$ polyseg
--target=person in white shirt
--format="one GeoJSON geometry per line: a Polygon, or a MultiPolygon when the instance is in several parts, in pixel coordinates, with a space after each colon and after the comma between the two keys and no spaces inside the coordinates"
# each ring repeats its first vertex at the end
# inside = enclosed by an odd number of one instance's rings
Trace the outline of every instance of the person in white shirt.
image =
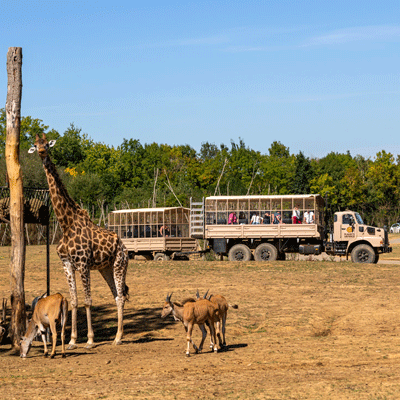
{"type": "Polygon", "coordinates": [[[251,224],[261,224],[262,222],[262,218],[258,215],[255,213],[254,213],[251,219],[251,224]]]}
{"type": "Polygon", "coordinates": [[[301,223],[300,216],[300,211],[299,211],[297,206],[295,206],[292,213],[292,223],[295,224],[301,223]]]}
{"type": "Polygon", "coordinates": [[[311,209],[310,211],[305,211],[304,216],[304,222],[308,224],[310,224],[314,223],[314,213],[311,209]]]}

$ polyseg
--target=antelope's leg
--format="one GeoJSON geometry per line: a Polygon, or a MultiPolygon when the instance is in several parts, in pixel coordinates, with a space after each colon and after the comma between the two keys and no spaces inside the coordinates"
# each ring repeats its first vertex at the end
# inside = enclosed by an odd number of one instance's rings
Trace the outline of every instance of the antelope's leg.
{"type": "Polygon", "coordinates": [[[216,336],[214,322],[212,321],[210,321],[210,334],[213,338],[214,344],[214,352],[216,352],[218,351],[216,341],[216,336]]]}
{"type": "Polygon", "coordinates": [[[44,346],[44,357],[47,357],[48,353],[48,350],[46,340],[46,336],[45,332],[41,332],[41,336],[44,346]]]}
{"type": "Polygon", "coordinates": [[[200,325],[199,326],[199,327],[202,333],[202,339],[200,345],[198,349],[198,352],[201,352],[203,347],[203,345],[207,335],[207,332],[204,324],[200,325]]]}
{"type": "Polygon", "coordinates": [[[227,315],[224,315],[222,319],[222,334],[223,340],[222,344],[225,348],[226,344],[226,336],[225,338],[226,323],[227,315]]]}
{"type": "Polygon", "coordinates": [[[56,324],[55,321],[50,321],[50,329],[52,333],[52,351],[50,357],[50,358],[54,358],[56,352],[57,336],[56,324]]]}
{"type": "Polygon", "coordinates": [[[187,328],[185,325],[185,329],[187,333],[187,346],[186,355],[189,356],[190,356],[190,342],[197,354],[198,350],[198,348],[197,347],[192,340],[192,338],[193,324],[188,324],[187,328]]]}

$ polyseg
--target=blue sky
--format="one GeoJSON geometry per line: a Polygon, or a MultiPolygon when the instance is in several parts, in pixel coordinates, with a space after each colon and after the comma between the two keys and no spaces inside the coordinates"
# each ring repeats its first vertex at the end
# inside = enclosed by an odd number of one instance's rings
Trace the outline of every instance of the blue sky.
{"type": "Polygon", "coordinates": [[[240,137],[248,147],[266,154],[273,141],[280,141],[296,155],[301,150],[307,157],[322,157],[332,151],[374,158],[378,151],[385,150],[397,156],[400,152],[400,1],[390,1],[246,1],[167,1],[84,1],[1,0],[0,39],[3,64],[0,80],[5,105],[7,90],[6,58],[8,47],[22,47],[23,57],[22,116],[30,115],[62,133],[73,123],[95,141],[117,146],[126,138],[139,139],[142,144],[155,142],[173,145],[188,144],[198,151],[203,142],[229,145],[231,140],[238,143],[240,137]]]}

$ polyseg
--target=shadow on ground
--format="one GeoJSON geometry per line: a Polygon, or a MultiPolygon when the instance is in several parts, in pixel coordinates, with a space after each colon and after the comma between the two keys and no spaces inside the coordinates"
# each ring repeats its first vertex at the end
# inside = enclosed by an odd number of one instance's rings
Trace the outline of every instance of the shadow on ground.
{"type": "MultiPolygon", "coordinates": [[[[145,342],[159,340],[151,337],[151,333],[175,324],[172,318],[161,319],[161,308],[145,308],[136,310],[125,310],[124,317],[124,342],[126,342],[129,335],[141,335],[143,336],[133,341],[135,342],[145,342]]],[[[95,342],[108,341],[114,340],[117,330],[117,313],[116,306],[111,304],[102,306],[92,306],[92,322],[95,338],[95,342]]],[[[78,307],[78,343],[84,343],[87,339],[87,326],[86,313],[84,307],[78,307]]],[[[69,317],[66,332],[66,340],[69,341],[70,335],[71,311],[69,311],[69,317]]]]}

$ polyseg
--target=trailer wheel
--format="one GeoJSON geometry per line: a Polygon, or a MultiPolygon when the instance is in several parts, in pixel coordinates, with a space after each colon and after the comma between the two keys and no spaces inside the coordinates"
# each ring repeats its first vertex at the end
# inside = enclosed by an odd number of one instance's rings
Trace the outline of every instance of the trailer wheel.
{"type": "Polygon", "coordinates": [[[241,244],[236,244],[229,250],[228,257],[229,261],[249,261],[251,258],[251,252],[247,245],[241,244]]]}
{"type": "Polygon", "coordinates": [[[278,252],[275,246],[269,243],[262,243],[255,249],[254,256],[255,260],[258,261],[273,261],[277,260],[278,254],[278,252]]]}
{"type": "Polygon", "coordinates": [[[374,263],[376,258],[376,256],[374,250],[368,245],[364,244],[360,244],[353,249],[351,253],[351,258],[352,262],[357,263],[374,263]]]}
{"type": "Polygon", "coordinates": [[[170,258],[167,254],[163,253],[156,253],[154,256],[154,260],[157,261],[166,261],[170,259],[170,258]]]}

